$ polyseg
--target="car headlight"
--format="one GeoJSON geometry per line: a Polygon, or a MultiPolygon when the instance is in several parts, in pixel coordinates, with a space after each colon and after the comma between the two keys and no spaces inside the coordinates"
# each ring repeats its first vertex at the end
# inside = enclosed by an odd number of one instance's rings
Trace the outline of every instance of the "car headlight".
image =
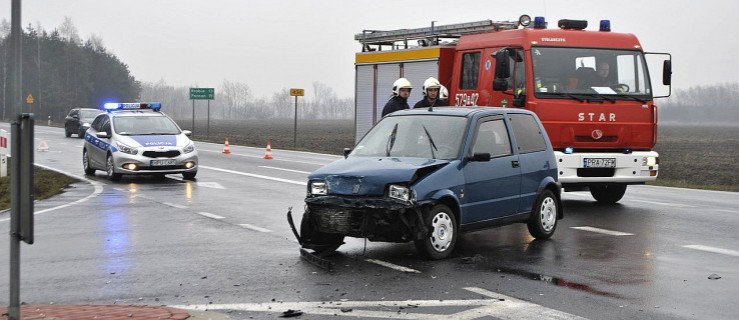
{"type": "Polygon", "coordinates": [[[118,148],[120,151],[125,153],[134,155],[138,152],[137,148],[134,148],[120,142],[116,142],[116,144],[118,148]]]}
{"type": "Polygon", "coordinates": [[[648,156],[650,157],[644,157],[643,160],[643,165],[646,166],[654,166],[658,164],[658,157],[648,156]]]}
{"type": "Polygon", "coordinates": [[[82,122],[82,127],[87,128],[91,127],[90,126],[90,123],[84,122],[83,124],[82,122]]]}
{"type": "Polygon", "coordinates": [[[187,154],[193,152],[195,149],[195,147],[193,143],[192,142],[188,144],[188,145],[183,148],[183,152],[187,154]]]}
{"type": "Polygon", "coordinates": [[[328,191],[328,187],[325,181],[312,181],[309,183],[310,195],[327,195],[328,191]]]}
{"type": "Polygon", "coordinates": [[[389,187],[388,196],[391,198],[400,200],[405,201],[411,201],[415,198],[411,189],[405,186],[397,185],[390,185],[389,187]]]}

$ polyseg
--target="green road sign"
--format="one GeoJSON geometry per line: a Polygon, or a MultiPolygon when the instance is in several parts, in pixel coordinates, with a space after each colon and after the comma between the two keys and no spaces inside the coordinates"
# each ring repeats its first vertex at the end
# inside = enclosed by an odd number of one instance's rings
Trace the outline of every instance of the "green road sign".
{"type": "Polygon", "coordinates": [[[214,100],[214,88],[190,88],[190,99],[193,100],[214,100]]]}

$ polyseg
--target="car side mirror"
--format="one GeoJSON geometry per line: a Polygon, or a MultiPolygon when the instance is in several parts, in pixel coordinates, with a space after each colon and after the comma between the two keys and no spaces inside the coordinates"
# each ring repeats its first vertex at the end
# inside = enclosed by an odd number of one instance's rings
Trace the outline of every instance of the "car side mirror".
{"type": "Polygon", "coordinates": [[[671,60],[665,60],[663,63],[663,85],[671,85],[671,77],[672,73],[671,60]]]}
{"type": "Polygon", "coordinates": [[[189,130],[182,130],[182,133],[187,136],[190,137],[192,134],[193,133],[189,130]]]}
{"type": "Polygon", "coordinates": [[[474,162],[486,162],[491,160],[491,156],[490,153],[474,153],[470,160],[474,162]]]}
{"type": "Polygon", "coordinates": [[[350,148],[343,148],[343,154],[344,158],[347,158],[350,153],[351,153],[352,149],[350,148]]]}
{"type": "Polygon", "coordinates": [[[96,135],[96,137],[101,138],[108,138],[111,136],[106,132],[97,132],[96,135]]]}

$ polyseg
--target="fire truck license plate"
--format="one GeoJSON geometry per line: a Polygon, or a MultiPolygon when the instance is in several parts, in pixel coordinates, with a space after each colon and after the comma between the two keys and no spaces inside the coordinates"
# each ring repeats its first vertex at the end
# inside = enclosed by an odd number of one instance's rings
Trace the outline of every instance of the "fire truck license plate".
{"type": "Polygon", "coordinates": [[[175,159],[165,159],[161,160],[151,160],[150,165],[153,166],[164,166],[175,165],[176,163],[175,159]]]}
{"type": "Polygon", "coordinates": [[[587,168],[612,168],[616,167],[616,159],[614,158],[584,158],[584,167],[587,168]]]}

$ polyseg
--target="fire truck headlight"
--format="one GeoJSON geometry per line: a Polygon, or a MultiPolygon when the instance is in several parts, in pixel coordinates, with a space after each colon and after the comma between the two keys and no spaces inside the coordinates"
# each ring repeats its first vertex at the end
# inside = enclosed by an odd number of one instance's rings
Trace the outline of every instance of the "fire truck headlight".
{"type": "Polygon", "coordinates": [[[643,160],[643,165],[646,166],[654,166],[658,164],[658,157],[648,156],[650,157],[644,157],[643,160]]]}

